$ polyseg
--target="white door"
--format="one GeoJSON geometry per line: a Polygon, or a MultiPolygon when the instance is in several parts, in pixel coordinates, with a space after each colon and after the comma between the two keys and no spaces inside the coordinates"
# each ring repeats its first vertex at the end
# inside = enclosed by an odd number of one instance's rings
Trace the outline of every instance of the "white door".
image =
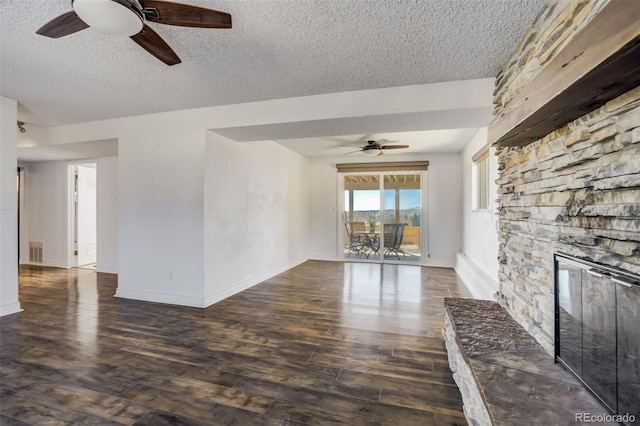
{"type": "Polygon", "coordinates": [[[97,200],[96,169],[95,165],[77,165],[77,206],[76,225],[77,247],[77,266],[81,266],[97,262],[97,222],[96,218],[97,214],[96,201],[97,200]]]}

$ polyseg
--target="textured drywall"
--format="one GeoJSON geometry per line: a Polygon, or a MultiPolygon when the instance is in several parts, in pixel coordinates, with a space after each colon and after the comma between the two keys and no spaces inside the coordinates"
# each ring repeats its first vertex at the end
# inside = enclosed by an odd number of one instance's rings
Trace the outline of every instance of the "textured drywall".
{"type": "Polygon", "coordinates": [[[127,38],[120,38],[89,29],[58,39],[52,39],[35,34],[36,30],[51,19],[71,9],[70,0],[3,0],[0,4],[0,94],[19,101],[19,119],[31,124],[50,125],[74,123],[157,112],[307,95],[438,82],[494,77],[505,63],[523,33],[541,8],[542,0],[495,1],[491,0],[468,1],[462,0],[326,1],[322,0],[292,1],[287,0],[257,1],[181,0],[185,3],[226,11],[233,16],[233,28],[229,30],[186,28],[150,23],[151,27],[175,50],[183,62],[172,67],[166,66],[127,38]]]}

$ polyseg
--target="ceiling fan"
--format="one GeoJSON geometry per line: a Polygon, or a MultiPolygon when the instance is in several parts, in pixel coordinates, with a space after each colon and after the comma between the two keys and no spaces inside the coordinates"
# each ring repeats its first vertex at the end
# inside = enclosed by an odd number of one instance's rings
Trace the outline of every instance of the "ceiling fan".
{"type": "Polygon", "coordinates": [[[409,148],[409,145],[389,145],[388,143],[392,142],[385,139],[380,139],[378,140],[368,140],[366,144],[356,151],[354,151],[344,154],[345,155],[351,154],[357,152],[362,152],[366,155],[371,156],[376,156],[383,155],[383,150],[400,149],[404,149],[409,148]]]}
{"type": "Polygon", "coordinates": [[[154,22],[168,25],[203,28],[232,28],[231,14],[210,9],[166,1],[158,0],[72,0],[72,6],[73,10],[63,14],[45,24],[35,33],[52,38],[58,38],[69,35],[90,27],[114,35],[127,36],[158,59],[168,65],[174,65],[181,62],[180,58],[158,34],[148,26],[146,22],[154,22]]]}

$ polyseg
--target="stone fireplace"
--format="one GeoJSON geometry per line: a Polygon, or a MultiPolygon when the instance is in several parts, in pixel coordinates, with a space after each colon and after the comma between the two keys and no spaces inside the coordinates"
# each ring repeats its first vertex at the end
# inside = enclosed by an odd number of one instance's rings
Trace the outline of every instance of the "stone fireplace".
{"type": "MultiPolygon", "coordinates": [[[[636,87],[527,146],[497,147],[499,177],[497,181],[499,197],[499,303],[552,355],[554,345],[554,253],[562,253],[640,274],[640,87],[636,87]]],[[[497,79],[494,103],[496,115],[500,115],[514,98],[573,36],[600,12],[607,2],[602,1],[550,2],[523,40],[509,65],[497,79]]]]}
{"type": "MultiPolygon", "coordinates": [[[[495,118],[489,129],[489,143],[495,143],[498,160],[498,212],[499,262],[497,303],[487,301],[447,300],[444,335],[454,376],[461,390],[469,424],[507,424],[521,413],[542,416],[556,409],[564,425],[580,421],[572,416],[586,407],[594,411],[603,410],[572,378],[552,361],[556,350],[556,254],[609,271],[623,271],[640,276],[640,24],[640,3],[615,0],[547,1],[535,23],[525,35],[506,68],[498,75],[494,94],[495,118]],[[494,331],[509,322],[508,333],[494,331]]],[[[563,323],[564,331],[579,327],[578,335],[566,339],[560,359],[568,370],[583,368],[586,348],[587,379],[581,379],[598,397],[612,411],[637,412],[637,397],[629,406],[628,395],[638,395],[640,370],[637,335],[619,335],[606,327],[637,319],[640,300],[634,292],[629,298],[624,291],[601,294],[604,287],[593,284],[589,277],[581,285],[580,319],[563,323]],[[603,348],[613,332],[629,359],[617,359],[618,347],[603,348]],[[606,303],[623,312],[607,313],[608,317],[594,319],[606,303]],[[615,361],[600,369],[592,367],[602,359],[588,359],[594,356],[615,361]],[[621,374],[631,381],[620,384],[616,381],[621,374]],[[588,334],[598,329],[598,336],[588,334]]],[[[573,298],[575,310],[578,296],[575,287],[562,301],[573,298]]]]}
{"type": "Polygon", "coordinates": [[[551,353],[553,353],[554,319],[554,253],[563,253],[640,274],[640,89],[634,89],[584,117],[536,142],[521,148],[499,148],[499,219],[500,262],[498,296],[500,304],[551,353]]]}

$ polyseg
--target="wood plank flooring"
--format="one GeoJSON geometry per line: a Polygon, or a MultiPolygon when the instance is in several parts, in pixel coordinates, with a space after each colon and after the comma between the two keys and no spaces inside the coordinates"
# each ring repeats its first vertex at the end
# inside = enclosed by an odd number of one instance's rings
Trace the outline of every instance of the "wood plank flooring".
{"type": "Polygon", "coordinates": [[[24,267],[20,269],[20,299],[24,312],[0,318],[0,425],[97,425],[110,424],[143,425],[415,425],[465,424],[459,392],[453,381],[440,331],[443,325],[443,297],[471,297],[453,270],[412,266],[310,261],[203,310],[114,298],[118,277],[89,270],[24,267]]]}

